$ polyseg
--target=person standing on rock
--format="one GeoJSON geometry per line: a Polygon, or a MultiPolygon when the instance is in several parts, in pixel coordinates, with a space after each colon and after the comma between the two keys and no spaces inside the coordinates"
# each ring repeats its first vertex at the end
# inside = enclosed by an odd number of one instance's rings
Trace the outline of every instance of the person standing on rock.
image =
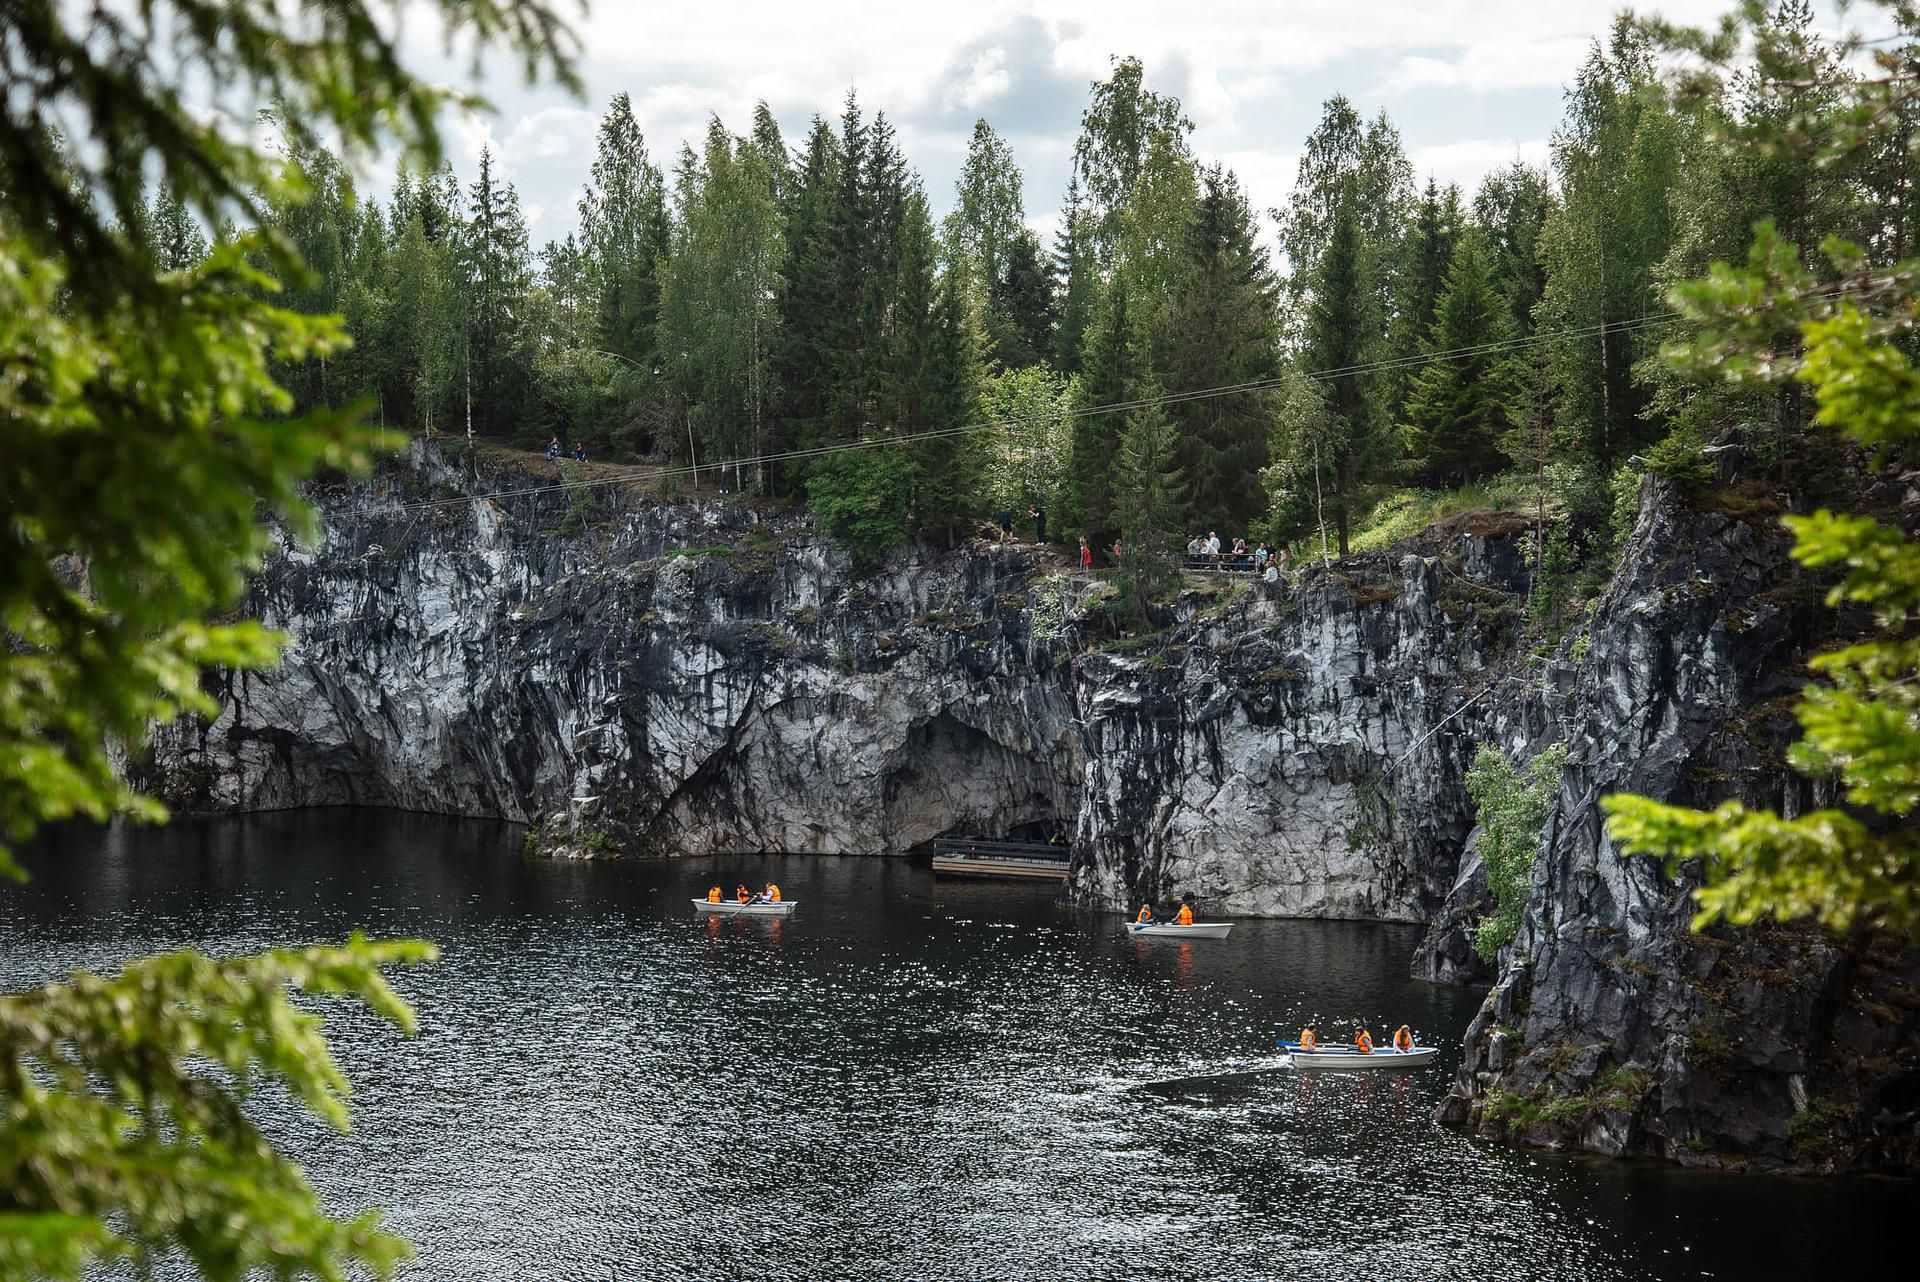
{"type": "Polygon", "coordinates": [[[1083,571],[1091,571],[1093,564],[1093,555],[1087,538],[1083,535],[1079,540],[1080,564],[1083,571]]]}
{"type": "Polygon", "coordinates": [[[1036,504],[1030,506],[1030,516],[1034,523],[1034,543],[1036,547],[1044,545],[1046,541],[1046,515],[1043,508],[1036,504]]]}
{"type": "Polygon", "coordinates": [[[1002,507],[999,513],[999,524],[1001,531],[1001,543],[1009,543],[1013,541],[1013,531],[1014,515],[1011,506],[1007,505],[1002,507]]]}

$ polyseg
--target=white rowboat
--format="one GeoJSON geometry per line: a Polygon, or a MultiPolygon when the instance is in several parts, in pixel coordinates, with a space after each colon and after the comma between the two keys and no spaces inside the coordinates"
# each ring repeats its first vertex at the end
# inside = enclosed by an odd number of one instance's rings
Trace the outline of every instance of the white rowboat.
{"type": "Polygon", "coordinates": [[[1129,922],[1123,927],[1130,935],[1184,938],[1227,938],[1232,928],[1232,923],[1196,923],[1189,925],[1156,922],[1147,924],[1129,922]]]}
{"type": "Polygon", "coordinates": [[[696,899],[692,901],[697,912],[726,916],[789,916],[797,906],[797,901],[765,902],[742,904],[733,900],[723,900],[719,902],[712,902],[705,899],[696,899]]]}
{"type": "Polygon", "coordinates": [[[1302,1051],[1298,1043],[1282,1042],[1278,1047],[1287,1054],[1289,1063],[1296,1068],[1356,1070],[1371,1069],[1412,1069],[1425,1066],[1437,1056],[1438,1048],[1417,1046],[1408,1051],[1398,1051],[1388,1048],[1363,1053],[1348,1045],[1323,1045],[1311,1051],[1302,1051]]]}

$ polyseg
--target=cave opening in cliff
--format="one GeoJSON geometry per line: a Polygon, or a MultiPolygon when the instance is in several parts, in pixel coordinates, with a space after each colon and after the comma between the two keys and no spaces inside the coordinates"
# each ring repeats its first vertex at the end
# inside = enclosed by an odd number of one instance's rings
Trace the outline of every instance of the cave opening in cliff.
{"type": "Polygon", "coordinates": [[[898,850],[923,850],[939,837],[960,836],[1066,844],[1073,819],[1059,801],[1072,794],[1067,782],[1054,777],[1055,766],[1044,757],[1013,748],[982,729],[944,712],[912,728],[883,789],[889,845],[898,850]]]}

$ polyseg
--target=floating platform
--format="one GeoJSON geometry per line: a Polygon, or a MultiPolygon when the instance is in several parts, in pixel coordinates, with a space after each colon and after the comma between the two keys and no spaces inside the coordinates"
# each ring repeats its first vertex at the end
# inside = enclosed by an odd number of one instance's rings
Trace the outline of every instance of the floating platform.
{"type": "Polygon", "coordinates": [[[942,838],[935,841],[932,868],[936,875],[1022,880],[1065,881],[1068,874],[1068,847],[1044,843],[964,838],[942,838]]]}

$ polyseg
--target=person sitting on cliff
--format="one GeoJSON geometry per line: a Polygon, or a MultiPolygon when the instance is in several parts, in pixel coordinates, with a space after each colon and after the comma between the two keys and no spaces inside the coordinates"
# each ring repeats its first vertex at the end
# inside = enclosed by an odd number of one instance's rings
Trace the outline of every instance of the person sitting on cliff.
{"type": "Polygon", "coordinates": [[[721,903],[723,895],[721,887],[717,884],[710,887],[707,897],[708,903],[721,903]]]}
{"type": "Polygon", "coordinates": [[[1317,1030],[1313,1024],[1308,1024],[1302,1028],[1299,1039],[1299,1047],[1304,1052],[1313,1052],[1318,1048],[1317,1030]]]}
{"type": "Polygon", "coordinates": [[[769,881],[766,885],[762,895],[764,902],[777,904],[783,901],[780,889],[776,884],[769,881]]]}
{"type": "Polygon", "coordinates": [[[744,884],[738,884],[736,891],[736,898],[737,902],[743,905],[750,903],[753,897],[751,893],[744,884]]]}
{"type": "Polygon", "coordinates": [[[1136,925],[1146,925],[1153,924],[1154,916],[1151,904],[1143,904],[1136,917],[1136,925]]]}
{"type": "Polygon", "coordinates": [[[1190,895],[1181,905],[1175,919],[1176,924],[1186,926],[1194,924],[1194,915],[1190,895]]]}
{"type": "Polygon", "coordinates": [[[1359,1053],[1366,1054],[1371,1054],[1374,1049],[1370,1034],[1364,1026],[1357,1026],[1354,1038],[1354,1046],[1359,1053]]]}
{"type": "Polygon", "coordinates": [[[545,456],[550,460],[558,460],[562,455],[564,447],[558,436],[554,435],[550,440],[545,456]]]}
{"type": "Polygon", "coordinates": [[[1395,1032],[1392,1040],[1395,1051],[1403,1053],[1410,1052],[1414,1049],[1414,1040],[1408,1026],[1403,1024],[1395,1032]]]}

